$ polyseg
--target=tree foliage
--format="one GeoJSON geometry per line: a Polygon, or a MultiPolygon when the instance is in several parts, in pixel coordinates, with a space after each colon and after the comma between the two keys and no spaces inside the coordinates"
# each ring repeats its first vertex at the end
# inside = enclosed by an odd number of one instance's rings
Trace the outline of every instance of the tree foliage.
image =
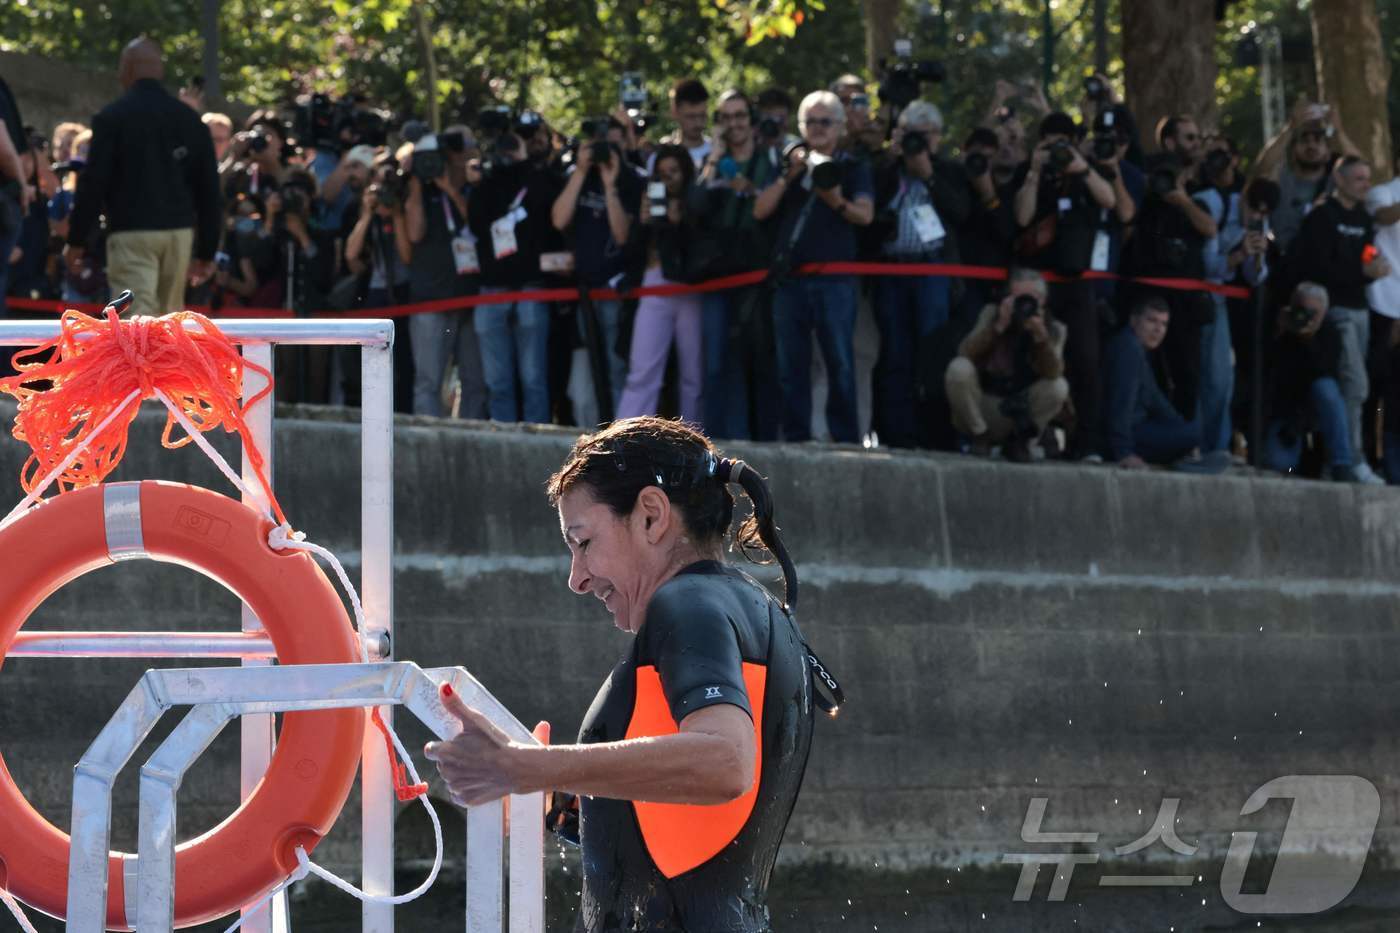
{"type": "MultiPolygon", "coordinates": [[[[864,21],[859,3],[816,0],[335,0],[323,5],[283,0],[220,0],[221,76],[227,97],[253,104],[277,104],[308,90],[359,91],[404,117],[425,112],[422,58],[411,15],[414,2],[423,4],[430,20],[439,68],[437,94],[447,120],[497,102],[537,108],[564,128],[616,106],[618,76],[624,71],[641,71],[652,93],[653,109],[664,115],[666,86],[677,76],[697,75],[711,87],[780,85],[799,96],[846,72],[864,73],[864,21]]],[[[954,140],[984,114],[997,77],[1044,84],[1049,103],[1074,112],[1093,61],[1093,0],[905,0],[898,26],[914,43],[915,56],[945,62],[947,81],[926,88],[925,95],[943,108],[954,140]],[[1054,42],[1051,68],[1045,69],[1046,3],[1054,42]]],[[[143,32],[163,41],[173,82],[183,82],[200,73],[202,0],[11,0],[0,5],[0,49],[40,54],[60,60],[110,69],[125,41],[143,32]]],[[[1217,30],[1216,53],[1221,66],[1217,87],[1221,127],[1250,152],[1262,142],[1258,69],[1236,62],[1236,45],[1255,25],[1274,24],[1303,59],[1285,64],[1286,97],[1315,91],[1307,4],[1291,0],[1233,0],[1217,30]]],[[[1108,0],[1110,78],[1121,86],[1120,3],[1172,0],[1108,0]]],[[[1400,0],[1376,0],[1389,53],[1400,53],[1400,0]]],[[[1400,117],[1400,95],[1391,94],[1391,117],[1400,117]]]]}

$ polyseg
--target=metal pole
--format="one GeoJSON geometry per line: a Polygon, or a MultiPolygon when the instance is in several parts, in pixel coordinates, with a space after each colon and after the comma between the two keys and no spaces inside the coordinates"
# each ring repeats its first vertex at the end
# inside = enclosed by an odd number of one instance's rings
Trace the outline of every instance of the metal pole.
{"type": "Polygon", "coordinates": [[[1250,461],[1257,468],[1263,468],[1264,406],[1263,402],[1264,384],[1263,372],[1264,358],[1264,319],[1266,311],[1266,286],[1262,283],[1254,288],[1251,298],[1252,310],[1252,348],[1253,358],[1251,366],[1250,461]]]}
{"type": "Polygon", "coordinates": [[[590,364],[599,422],[605,424],[613,421],[614,413],[610,380],[610,369],[607,356],[608,350],[604,345],[602,332],[596,309],[586,288],[581,288],[578,311],[582,319],[583,337],[590,364]]]}
{"type": "Polygon", "coordinates": [[[139,658],[220,658],[269,659],[275,657],[275,649],[265,633],[201,632],[119,632],[19,631],[6,657],[93,658],[128,657],[139,658]]]}
{"type": "MultiPolygon", "coordinates": [[[[361,353],[361,511],[361,571],[360,590],[368,634],[383,636],[385,650],[381,658],[387,661],[393,658],[392,554],[393,550],[393,457],[394,435],[393,394],[393,333],[391,328],[382,343],[363,347],[361,353]]],[[[364,891],[385,896],[393,893],[394,837],[393,820],[396,810],[390,767],[381,735],[375,729],[366,729],[362,754],[361,779],[362,874],[364,891]]],[[[394,913],[392,906],[364,904],[362,908],[363,933],[393,933],[394,913]]],[[[387,724],[393,724],[393,708],[385,707],[380,714],[387,724]]]]}
{"type": "MultiPolygon", "coordinates": [[[[257,786],[268,768],[275,745],[275,719],[271,714],[246,715],[241,719],[240,800],[246,800],[257,786]]],[[[274,402],[271,394],[247,412],[246,418],[254,443],[263,456],[263,467],[269,487],[273,482],[274,452],[273,420],[274,402]]],[[[243,910],[244,924],[242,929],[251,933],[274,933],[274,924],[278,920],[277,928],[286,929],[286,897],[280,893],[267,911],[258,911],[254,916],[243,910]]],[[[261,484],[249,450],[243,449],[241,477],[245,485],[259,495],[259,499],[241,498],[248,507],[260,510],[268,506],[261,499],[261,484]]],[[[273,373],[273,344],[266,342],[249,342],[242,347],[245,360],[273,373]]],[[[243,399],[251,398],[268,384],[267,379],[251,369],[245,369],[243,399]]],[[[245,602],[241,607],[242,632],[266,637],[265,629],[245,602]]],[[[269,666],[271,659],[246,658],[241,661],[244,667],[269,666]]]]}

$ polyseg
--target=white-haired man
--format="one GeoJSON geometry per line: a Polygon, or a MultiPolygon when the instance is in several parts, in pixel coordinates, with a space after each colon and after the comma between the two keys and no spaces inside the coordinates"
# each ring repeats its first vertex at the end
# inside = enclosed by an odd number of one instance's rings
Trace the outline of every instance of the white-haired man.
{"type": "Polygon", "coordinates": [[[777,246],[773,263],[782,278],[774,297],[774,318],[780,383],[782,388],[784,440],[806,441],[811,435],[811,339],[815,330],[828,372],[827,422],[833,439],[847,444],[859,442],[855,384],[854,335],[857,304],[854,278],[847,276],[790,276],[784,274],[808,262],[852,262],[856,257],[856,228],[870,225],[874,215],[872,178],[868,164],[836,151],[847,124],[840,99],[830,91],[815,91],[803,99],[797,114],[803,141],[788,152],[785,172],[755,198],[754,215],[759,221],[778,216],[777,246]]]}

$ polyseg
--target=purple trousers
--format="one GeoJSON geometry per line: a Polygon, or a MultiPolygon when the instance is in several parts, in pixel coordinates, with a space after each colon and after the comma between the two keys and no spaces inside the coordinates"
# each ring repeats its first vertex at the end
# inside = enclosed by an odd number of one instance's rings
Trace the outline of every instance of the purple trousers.
{"type": "MultiPolygon", "coordinates": [[[[627,377],[617,413],[618,419],[655,414],[671,344],[674,339],[678,356],[680,388],[679,397],[680,415],[687,422],[700,425],[703,414],[703,359],[702,316],[700,295],[646,296],[640,300],[634,323],[627,377]]],[[[662,276],[659,268],[647,269],[643,285],[671,284],[662,276]]]]}

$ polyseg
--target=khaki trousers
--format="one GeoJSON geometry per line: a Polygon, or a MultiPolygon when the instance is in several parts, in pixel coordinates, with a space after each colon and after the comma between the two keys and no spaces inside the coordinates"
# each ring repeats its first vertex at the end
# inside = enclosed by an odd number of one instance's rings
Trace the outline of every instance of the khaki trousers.
{"type": "MultiPolygon", "coordinates": [[[[954,426],[962,434],[992,442],[1004,440],[1012,434],[1015,424],[999,412],[1001,397],[985,393],[981,387],[974,364],[965,357],[957,357],[950,364],[945,374],[945,385],[954,426]]],[[[1062,407],[1069,393],[1068,382],[1063,378],[1037,380],[1029,387],[1028,395],[1031,418],[1038,430],[1042,430],[1062,407]]]]}
{"type": "Polygon", "coordinates": [[[113,298],[128,288],[133,292],[134,299],[128,314],[158,315],[183,310],[187,275],[192,251],[194,235],[192,227],[169,230],[125,231],[110,234],[107,244],[107,275],[113,298]]]}

